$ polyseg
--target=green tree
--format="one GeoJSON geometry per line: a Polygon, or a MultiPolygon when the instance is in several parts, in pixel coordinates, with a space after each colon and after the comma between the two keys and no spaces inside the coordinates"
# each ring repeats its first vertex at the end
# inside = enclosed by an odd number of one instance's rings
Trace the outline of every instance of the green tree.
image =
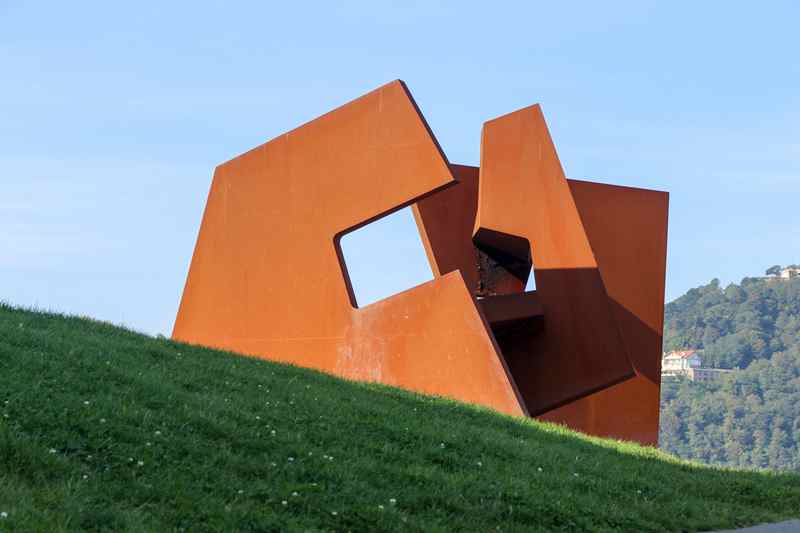
{"type": "Polygon", "coordinates": [[[779,274],[781,270],[781,266],[779,265],[774,265],[766,270],[765,273],[767,275],[777,275],[779,274]]]}

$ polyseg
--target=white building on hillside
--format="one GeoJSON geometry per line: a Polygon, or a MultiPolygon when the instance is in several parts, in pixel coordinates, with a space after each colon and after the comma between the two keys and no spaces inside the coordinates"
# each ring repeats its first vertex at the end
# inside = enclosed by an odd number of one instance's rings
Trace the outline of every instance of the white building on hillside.
{"type": "Polygon", "coordinates": [[[682,351],[674,351],[665,355],[662,360],[662,376],[673,376],[681,374],[687,374],[690,369],[700,368],[702,363],[700,356],[696,350],[684,350],[682,351]]]}
{"type": "Polygon", "coordinates": [[[782,269],[778,275],[782,279],[792,279],[796,277],[800,276],[800,268],[792,267],[788,267],[782,269]]]}
{"type": "Polygon", "coordinates": [[[683,350],[681,351],[674,351],[664,355],[662,359],[662,378],[672,378],[680,376],[684,376],[693,381],[713,381],[730,372],[732,370],[713,368],[703,368],[699,350],[683,350]]]}

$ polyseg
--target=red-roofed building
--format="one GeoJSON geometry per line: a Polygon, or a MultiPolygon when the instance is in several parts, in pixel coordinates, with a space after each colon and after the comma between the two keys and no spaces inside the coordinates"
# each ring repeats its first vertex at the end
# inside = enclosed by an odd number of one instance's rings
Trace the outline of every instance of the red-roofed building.
{"type": "Polygon", "coordinates": [[[702,361],[697,350],[684,350],[680,351],[673,351],[665,355],[662,360],[662,376],[674,376],[680,374],[686,374],[692,369],[701,367],[702,361]]]}
{"type": "Polygon", "coordinates": [[[701,350],[682,350],[678,351],[673,351],[665,355],[662,359],[662,378],[671,378],[683,376],[693,381],[698,381],[703,382],[716,380],[725,374],[730,373],[732,370],[713,368],[702,368],[700,354],[701,350]]]}

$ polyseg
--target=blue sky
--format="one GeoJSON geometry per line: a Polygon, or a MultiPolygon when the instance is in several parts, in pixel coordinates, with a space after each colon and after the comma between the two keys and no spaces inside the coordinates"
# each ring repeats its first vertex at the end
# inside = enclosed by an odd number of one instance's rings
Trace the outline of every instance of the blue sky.
{"type": "MultiPolygon", "coordinates": [[[[671,194],[667,299],[718,276],[725,283],[761,273],[772,264],[800,263],[800,9],[796,2],[398,2],[282,3],[260,2],[136,2],[123,6],[108,2],[0,2],[0,299],[17,304],[88,315],[152,333],[171,332],[214,166],[394,78],[405,79],[451,162],[477,164],[482,122],[531,103],[541,103],[568,177],[668,190],[671,194]]],[[[353,237],[348,253],[365,300],[392,281],[410,286],[425,274],[408,216],[384,223],[379,236],[353,237]],[[404,252],[382,279],[367,258],[385,258],[395,246],[404,252]]]]}

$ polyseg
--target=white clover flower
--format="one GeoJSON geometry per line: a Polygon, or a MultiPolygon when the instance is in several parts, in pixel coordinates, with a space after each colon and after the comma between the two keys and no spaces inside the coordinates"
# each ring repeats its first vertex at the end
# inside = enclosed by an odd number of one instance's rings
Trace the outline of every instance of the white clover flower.
{"type": "Polygon", "coordinates": [[[289,503],[285,500],[283,500],[282,503],[282,505],[286,506],[289,503]]]}
{"type": "Polygon", "coordinates": [[[292,496],[295,497],[299,496],[298,495],[298,493],[296,492],[292,492],[292,496]]]}
{"type": "Polygon", "coordinates": [[[381,511],[382,510],[384,509],[384,506],[381,504],[379,504],[378,507],[381,511]]]}
{"type": "Polygon", "coordinates": [[[85,406],[86,404],[87,406],[91,404],[90,403],[88,400],[83,402],[85,406]]]}
{"type": "Polygon", "coordinates": [[[396,504],[396,499],[394,498],[390,498],[389,502],[393,505],[396,504]]]}
{"type": "Polygon", "coordinates": [[[338,514],[336,511],[331,511],[331,514],[335,516],[338,514]]]}
{"type": "Polygon", "coordinates": [[[49,451],[49,453],[54,454],[56,453],[56,449],[52,448],[49,451]]]}
{"type": "Polygon", "coordinates": [[[6,511],[2,511],[1,513],[0,511],[0,519],[4,519],[8,517],[8,513],[6,511]]]}
{"type": "Polygon", "coordinates": [[[287,460],[290,462],[293,462],[294,461],[294,457],[289,456],[287,460]]]}
{"type": "Polygon", "coordinates": [[[480,461],[478,461],[477,464],[478,467],[482,467],[482,462],[480,461]]]}

